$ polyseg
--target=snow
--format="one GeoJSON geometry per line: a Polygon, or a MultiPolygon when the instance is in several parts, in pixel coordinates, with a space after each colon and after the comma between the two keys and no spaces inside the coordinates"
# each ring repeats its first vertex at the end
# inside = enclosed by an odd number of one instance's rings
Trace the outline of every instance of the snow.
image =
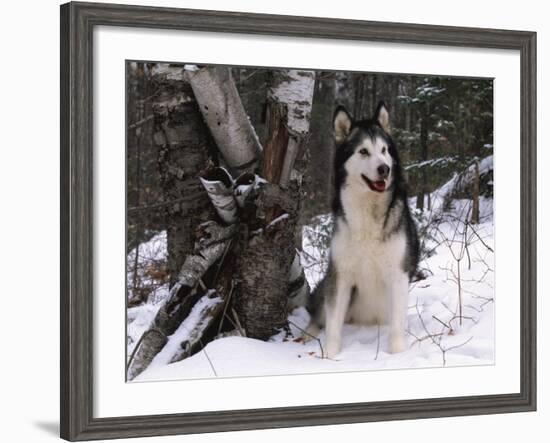
{"type": "Polygon", "coordinates": [[[184,65],[183,69],[187,71],[194,72],[199,70],[200,69],[197,65],[191,64],[187,64],[185,65],[184,65]]]}
{"type": "Polygon", "coordinates": [[[148,330],[162,303],[152,304],[154,303],[147,303],[145,304],[127,309],[127,356],[130,357],[137,343],[144,332],[148,330]]]}
{"type": "MultiPolygon", "coordinates": [[[[127,355],[130,356],[141,335],[148,329],[163,301],[165,300],[169,293],[168,282],[160,282],[150,271],[160,265],[165,264],[167,253],[167,243],[166,230],[155,235],[147,242],[140,244],[139,249],[139,258],[138,275],[140,288],[148,288],[151,290],[146,303],[133,307],[127,309],[127,355]]],[[[136,250],[134,247],[127,256],[127,278],[128,300],[131,300],[133,295],[132,291],[134,276],[134,262],[136,250]]]]}
{"type": "Polygon", "coordinates": [[[443,167],[457,162],[457,157],[439,157],[439,158],[427,160],[407,165],[403,168],[406,170],[417,168],[422,168],[428,166],[432,168],[436,166],[443,167]]]}
{"type": "MultiPolygon", "coordinates": [[[[139,245],[138,270],[137,270],[141,287],[147,287],[151,289],[151,293],[148,300],[155,304],[164,299],[168,294],[169,289],[167,284],[159,285],[159,281],[151,272],[154,267],[161,267],[165,265],[167,254],[167,236],[166,231],[162,231],[151,238],[150,240],[139,245]]],[[[134,264],[136,249],[134,247],[127,256],[127,277],[128,299],[132,299],[132,291],[134,276],[134,264]]]]}
{"type": "MultiPolygon", "coordinates": [[[[463,175],[456,174],[447,182],[431,194],[432,209],[435,211],[441,209],[446,199],[455,188],[456,190],[460,180],[470,181],[469,177],[474,174],[475,169],[475,165],[473,164],[468,167],[463,175]]],[[[482,175],[487,173],[493,169],[493,155],[489,155],[479,161],[479,174],[482,175]]]]}
{"type": "MultiPolygon", "coordinates": [[[[480,202],[480,225],[463,224],[470,211],[471,200],[453,200],[449,213],[438,224],[428,228],[429,234],[424,246],[432,252],[419,264],[427,278],[411,283],[408,309],[407,350],[397,354],[389,354],[387,326],[344,325],[342,352],[334,359],[323,358],[324,332],[315,340],[304,343],[301,337],[309,321],[309,315],[304,307],[298,307],[289,316],[290,336],[283,330],[266,342],[238,336],[224,336],[212,341],[200,352],[179,362],[168,364],[163,350],[149,367],[134,380],[139,381],[314,373],[337,371],[376,370],[405,368],[479,365],[490,365],[494,363],[494,257],[492,199],[481,197],[480,202]],[[460,269],[461,293],[457,284],[458,265],[460,269]],[[468,238],[468,251],[463,246],[462,238],[468,238]],[[462,318],[459,318],[459,300],[462,301],[462,318]]],[[[304,251],[300,257],[309,283],[313,288],[326,272],[328,251],[321,246],[330,233],[332,222],[330,215],[318,216],[313,225],[304,227],[304,251]]],[[[196,316],[192,313],[168,342],[178,346],[185,338],[186,330],[196,316]]],[[[492,167],[492,158],[480,162],[480,171],[492,167]]],[[[428,213],[420,223],[429,223],[432,218],[428,213]]]]}

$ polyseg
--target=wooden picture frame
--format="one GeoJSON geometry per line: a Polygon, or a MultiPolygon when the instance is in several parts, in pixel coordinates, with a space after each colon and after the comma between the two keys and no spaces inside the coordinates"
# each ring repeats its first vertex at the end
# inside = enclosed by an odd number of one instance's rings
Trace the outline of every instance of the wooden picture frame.
{"type": "Polygon", "coordinates": [[[70,441],[303,426],[528,411],[536,410],[536,33],[531,32],[317,18],[86,3],[69,3],[61,6],[61,437],[70,441]],[[393,401],[159,415],[98,418],[93,417],[93,252],[92,243],[93,209],[92,136],[93,100],[92,82],[93,28],[99,26],[113,26],[220,32],[320,38],[518,50],[521,66],[521,282],[520,393],[508,394],[393,401]]]}

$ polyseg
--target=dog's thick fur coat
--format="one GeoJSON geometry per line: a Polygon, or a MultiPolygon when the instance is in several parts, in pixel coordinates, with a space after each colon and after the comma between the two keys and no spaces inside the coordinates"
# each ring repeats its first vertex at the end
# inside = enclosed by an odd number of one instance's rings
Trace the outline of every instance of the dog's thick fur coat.
{"type": "Polygon", "coordinates": [[[312,319],[307,333],[316,336],[323,326],[326,330],[326,356],[333,359],[341,350],[341,335],[344,322],[367,324],[389,324],[389,352],[400,352],[406,348],[405,332],[409,282],[416,271],[419,249],[416,228],[408,207],[406,186],[397,150],[390,135],[389,115],[384,103],[380,102],[372,119],[355,122],[343,107],[338,107],[334,115],[334,136],[336,144],[335,165],[335,193],[333,205],[334,228],[330,245],[330,260],[327,274],[312,295],[307,306],[312,319]]]}

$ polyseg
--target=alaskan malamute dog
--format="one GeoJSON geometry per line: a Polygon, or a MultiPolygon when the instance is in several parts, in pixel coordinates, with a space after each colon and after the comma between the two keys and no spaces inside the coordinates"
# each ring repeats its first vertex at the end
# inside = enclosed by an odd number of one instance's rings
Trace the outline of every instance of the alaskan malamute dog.
{"type": "Polygon", "coordinates": [[[402,352],[406,346],[405,337],[409,282],[416,272],[419,249],[416,227],[408,208],[406,186],[397,150],[390,135],[389,114],[384,103],[380,102],[372,119],[355,122],[343,106],[336,109],[333,121],[336,146],[335,163],[335,194],[333,204],[334,227],[330,247],[330,260],[327,274],[311,296],[307,307],[312,317],[307,333],[316,337],[323,326],[326,330],[325,356],[332,358],[341,351],[341,335],[344,322],[367,324],[389,324],[389,352],[402,352]]]}

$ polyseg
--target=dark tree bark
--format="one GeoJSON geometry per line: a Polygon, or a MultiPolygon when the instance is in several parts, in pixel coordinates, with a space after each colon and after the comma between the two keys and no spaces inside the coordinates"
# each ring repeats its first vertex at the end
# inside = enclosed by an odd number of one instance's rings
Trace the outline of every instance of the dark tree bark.
{"type": "Polygon", "coordinates": [[[308,155],[306,165],[305,179],[303,183],[304,193],[299,225],[305,225],[314,216],[330,212],[333,189],[333,170],[332,165],[334,153],[334,145],[332,129],[332,120],[336,102],[336,90],[335,73],[329,72],[322,72],[318,74],[313,100],[310,134],[306,151],[308,155]]]}
{"type": "Polygon", "coordinates": [[[244,230],[238,262],[237,275],[238,284],[235,301],[235,308],[239,319],[248,337],[266,340],[286,324],[290,268],[295,255],[294,233],[298,207],[298,188],[294,182],[288,189],[284,190],[277,185],[265,184],[259,188],[259,193],[256,201],[257,209],[254,220],[249,220],[244,230]],[[254,231],[249,228],[257,223],[264,226],[254,231]],[[270,221],[266,221],[275,213],[282,214],[270,221]]]}
{"type": "Polygon", "coordinates": [[[479,161],[476,159],[474,163],[474,175],[472,185],[472,205],[471,224],[479,224],[480,214],[479,200],[480,198],[480,180],[479,165],[479,161]]]}
{"type": "MultiPolygon", "coordinates": [[[[420,147],[421,151],[420,160],[424,161],[428,159],[428,127],[429,111],[426,103],[422,106],[422,111],[420,122],[420,147]]],[[[427,173],[426,166],[421,167],[421,182],[419,187],[419,191],[417,195],[416,208],[423,211],[424,207],[424,201],[425,195],[427,191],[427,173]]]]}
{"type": "Polygon", "coordinates": [[[167,222],[168,258],[168,269],[172,286],[175,282],[186,256],[192,252],[194,241],[194,230],[201,222],[210,218],[212,207],[205,191],[199,180],[200,172],[208,166],[209,154],[215,149],[208,130],[204,123],[192,90],[188,82],[184,80],[182,68],[170,68],[155,76],[154,81],[158,94],[153,104],[155,125],[154,139],[159,148],[158,166],[165,205],[160,210],[164,215],[167,222]]]}
{"type": "Polygon", "coordinates": [[[312,71],[278,70],[273,73],[268,95],[267,116],[268,137],[264,151],[263,176],[270,182],[259,188],[256,202],[257,210],[248,222],[239,262],[239,288],[236,299],[236,310],[247,335],[256,338],[265,339],[272,335],[286,323],[289,288],[289,278],[296,248],[301,248],[301,237],[296,236],[296,229],[301,200],[301,188],[305,167],[301,160],[305,151],[310,122],[315,76],[312,71]],[[249,230],[253,225],[259,225],[261,229],[249,230]]]}
{"type": "Polygon", "coordinates": [[[361,119],[364,113],[366,106],[365,101],[366,101],[368,86],[368,78],[366,74],[357,74],[355,82],[355,91],[353,109],[353,114],[356,119],[361,119]]]}
{"type": "Polygon", "coordinates": [[[148,240],[151,232],[157,232],[164,229],[164,220],[159,216],[158,211],[151,211],[146,209],[153,202],[159,202],[161,195],[157,172],[157,148],[153,141],[154,117],[152,107],[152,102],[155,96],[155,90],[151,81],[152,65],[139,62],[127,63],[127,146],[127,202],[128,206],[127,219],[127,252],[129,252],[141,243],[148,240]]]}

